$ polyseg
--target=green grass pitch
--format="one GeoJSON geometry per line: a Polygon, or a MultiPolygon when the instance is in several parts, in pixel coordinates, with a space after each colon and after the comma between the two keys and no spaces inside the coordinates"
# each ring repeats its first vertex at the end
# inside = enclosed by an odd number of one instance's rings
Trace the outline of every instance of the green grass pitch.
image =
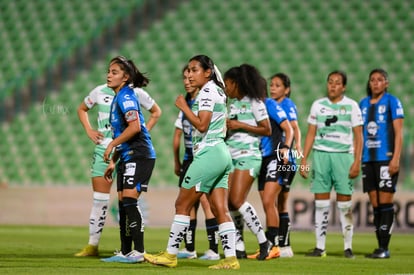
{"type": "MultiPolygon", "coordinates": [[[[342,236],[333,230],[328,230],[327,243],[327,250],[328,256],[324,258],[310,258],[303,255],[314,246],[314,232],[292,232],[291,237],[292,246],[295,253],[294,258],[282,258],[261,262],[254,260],[240,260],[241,270],[227,270],[211,271],[207,267],[217,261],[189,260],[179,260],[177,268],[169,268],[154,266],[148,263],[132,264],[110,263],[101,262],[99,258],[112,256],[112,252],[119,247],[118,229],[113,227],[104,228],[100,246],[100,257],[77,258],[72,255],[79,250],[87,243],[88,233],[87,227],[18,226],[0,225],[0,274],[146,274],[205,274],[212,272],[216,274],[338,274],[414,274],[414,234],[394,234],[390,243],[391,258],[382,260],[366,259],[364,255],[371,252],[375,247],[376,242],[373,233],[355,233],[353,246],[356,259],[347,259],[343,257],[343,247],[342,236]]],[[[156,253],[165,249],[168,235],[168,229],[151,228],[147,227],[145,233],[145,243],[146,251],[150,253],[156,253]]],[[[197,232],[196,241],[196,248],[200,256],[207,248],[206,231],[200,228],[197,232]]],[[[253,253],[258,247],[255,238],[249,231],[245,231],[247,253],[253,253]]]]}

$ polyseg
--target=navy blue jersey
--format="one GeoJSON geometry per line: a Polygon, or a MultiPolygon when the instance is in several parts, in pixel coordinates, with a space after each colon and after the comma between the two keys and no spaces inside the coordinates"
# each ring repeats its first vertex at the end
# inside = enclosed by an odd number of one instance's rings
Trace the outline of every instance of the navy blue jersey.
{"type": "MultiPolygon", "coordinates": [[[[285,97],[279,104],[285,112],[289,121],[289,122],[298,120],[297,109],[295,103],[289,98],[285,97]]],[[[293,150],[289,150],[289,161],[293,163],[294,164],[296,164],[296,159],[294,155],[293,154],[293,150]]]]}
{"type": "Polygon", "coordinates": [[[268,113],[271,126],[272,132],[270,136],[264,136],[261,138],[261,142],[260,146],[263,158],[272,155],[276,155],[278,151],[284,144],[285,139],[285,135],[283,131],[280,126],[283,121],[287,119],[287,116],[285,112],[282,108],[275,100],[270,98],[266,98],[264,102],[268,113]]]}
{"type": "Polygon", "coordinates": [[[128,125],[128,123],[125,118],[130,111],[138,111],[141,127],[141,131],[134,136],[128,141],[117,146],[116,149],[120,154],[121,160],[125,162],[132,159],[139,158],[155,159],[156,157],[149,132],[145,126],[145,120],[140,108],[139,102],[133,90],[129,86],[124,86],[115,96],[111,105],[111,114],[110,121],[113,133],[113,137],[114,139],[121,135],[128,125]]]}
{"type": "MultiPolygon", "coordinates": [[[[192,147],[193,149],[192,142],[192,131],[193,127],[187,117],[183,114],[181,119],[182,123],[182,130],[184,134],[185,153],[184,154],[183,160],[192,160],[193,158],[193,154],[192,147]]],[[[191,109],[195,101],[195,99],[191,99],[189,95],[186,99],[187,103],[190,108],[191,109]]]]}
{"type": "Polygon", "coordinates": [[[395,119],[404,118],[404,114],[402,105],[398,98],[390,94],[385,93],[376,104],[370,104],[371,96],[367,97],[361,100],[360,107],[364,124],[363,132],[364,140],[362,162],[379,161],[389,161],[393,157],[394,147],[394,137],[393,122],[395,119]]]}

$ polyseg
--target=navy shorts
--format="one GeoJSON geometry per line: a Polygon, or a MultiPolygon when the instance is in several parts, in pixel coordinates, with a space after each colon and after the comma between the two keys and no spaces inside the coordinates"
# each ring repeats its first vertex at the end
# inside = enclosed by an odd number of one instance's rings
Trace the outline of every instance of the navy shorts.
{"type": "Polygon", "coordinates": [[[362,164],[362,174],[363,188],[363,192],[369,192],[374,190],[386,192],[395,193],[396,189],[396,185],[398,180],[398,173],[390,176],[388,171],[389,165],[388,167],[389,161],[383,162],[368,162],[362,164]]]}
{"type": "Polygon", "coordinates": [[[120,161],[117,165],[117,191],[119,192],[125,189],[131,189],[136,188],[138,192],[147,192],[149,181],[152,174],[153,169],[155,165],[155,159],[136,159],[125,162],[120,161]]]}

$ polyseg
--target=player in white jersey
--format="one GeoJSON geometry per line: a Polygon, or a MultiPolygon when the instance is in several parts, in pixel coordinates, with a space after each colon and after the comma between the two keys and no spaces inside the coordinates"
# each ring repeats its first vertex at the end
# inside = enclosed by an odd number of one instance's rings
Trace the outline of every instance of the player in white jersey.
{"type": "Polygon", "coordinates": [[[239,225],[237,226],[236,255],[240,258],[246,258],[244,243],[242,240],[242,228],[239,223],[243,222],[248,226],[252,233],[256,235],[260,247],[259,252],[251,257],[261,260],[265,260],[269,252],[269,244],[262,225],[255,209],[246,199],[253,183],[259,174],[262,161],[260,147],[260,136],[267,136],[271,134],[271,128],[265,105],[262,100],[266,97],[266,82],[259,72],[254,66],[247,64],[241,64],[243,65],[231,68],[224,74],[225,88],[226,93],[229,98],[229,117],[227,120],[227,125],[228,131],[226,141],[228,147],[231,154],[234,168],[229,177],[229,208],[234,222],[239,225]]]}
{"type": "MultiPolygon", "coordinates": [[[[107,146],[112,140],[112,136],[111,127],[109,122],[110,106],[115,95],[114,91],[105,84],[96,87],[86,96],[84,100],[79,106],[77,112],[81,123],[86,133],[95,145],[96,143],[91,165],[91,175],[93,194],[93,203],[89,220],[89,239],[88,244],[74,256],[96,256],[99,254],[98,249],[99,242],[109,208],[110,193],[111,185],[104,179],[104,172],[108,164],[103,161],[103,155],[107,146]],[[88,111],[94,108],[98,108],[97,125],[97,130],[93,129],[89,121],[88,111]]],[[[136,87],[134,91],[138,98],[141,106],[150,112],[150,117],[146,125],[149,131],[156,123],[161,115],[161,110],[157,103],[153,100],[144,89],[136,87]]]]}
{"type": "Polygon", "coordinates": [[[348,258],[354,258],[352,250],[353,225],[352,216],[352,197],[354,181],[360,172],[363,140],[362,133],[362,118],[358,103],[344,95],[347,81],[346,73],[339,71],[333,71],[328,75],[327,84],[327,97],[315,101],[312,105],[308,120],[308,131],[305,139],[304,152],[300,168],[300,174],[306,179],[308,175],[307,160],[313,147],[311,190],[315,197],[315,224],[316,246],[307,256],[320,257],[326,257],[325,245],[330,206],[330,189],[335,188],[337,204],[344,240],[344,256],[348,258]]]}
{"type": "Polygon", "coordinates": [[[239,269],[240,267],[235,251],[235,227],[228,210],[228,176],[232,166],[230,154],[224,141],[226,128],[226,97],[224,93],[220,74],[210,57],[203,55],[191,57],[188,64],[189,72],[189,79],[192,86],[200,89],[191,110],[182,94],[176,100],[176,105],[184,114],[193,126],[193,150],[194,158],[184,177],[175,205],[175,215],[170,230],[166,251],[156,255],[145,254],[144,256],[147,261],[153,264],[169,267],[176,267],[179,247],[190,224],[190,210],[203,194],[207,194],[215,217],[219,225],[219,233],[225,258],[218,263],[208,268],[215,269],[239,269]]]}

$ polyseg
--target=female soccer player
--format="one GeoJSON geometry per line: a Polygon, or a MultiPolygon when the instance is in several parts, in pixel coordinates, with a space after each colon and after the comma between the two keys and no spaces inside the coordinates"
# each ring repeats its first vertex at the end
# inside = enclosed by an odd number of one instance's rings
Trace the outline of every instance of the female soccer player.
{"type": "Polygon", "coordinates": [[[382,259],[390,257],[389,249],[389,245],[394,217],[394,209],[393,200],[399,173],[400,161],[403,139],[403,122],[404,116],[403,107],[399,99],[388,93],[389,80],[388,79],[388,73],[384,70],[379,68],[371,71],[369,75],[367,86],[367,97],[361,100],[360,104],[364,125],[363,133],[364,137],[364,143],[362,161],[363,185],[363,191],[367,193],[370,201],[373,207],[375,231],[378,244],[378,248],[372,253],[367,256],[371,258],[382,259]]]}
{"type": "MultiPolygon", "coordinates": [[[[202,195],[199,202],[196,203],[190,212],[190,224],[187,232],[184,238],[185,247],[178,252],[177,258],[193,259],[197,258],[197,252],[195,248],[195,240],[197,220],[197,212],[200,203],[202,207],[205,215],[205,223],[209,245],[209,249],[199,258],[205,260],[216,260],[220,259],[220,255],[218,253],[218,224],[211,210],[211,208],[206,195],[202,195]]],[[[175,124],[175,129],[173,139],[173,146],[175,174],[179,177],[179,188],[181,186],[189,166],[193,160],[192,143],[192,125],[182,111],[180,111],[175,124]],[[185,151],[182,162],[180,159],[180,151],[181,137],[183,134],[185,151]]],[[[187,93],[185,97],[187,103],[190,108],[193,106],[199,89],[190,85],[189,76],[188,64],[183,68],[182,72],[184,88],[187,93]]]]}
{"type": "Polygon", "coordinates": [[[211,59],[204,55],[198,55],[191,58],[188,64],[189,72],[189,79],[192,86],[199,88],[199,92],[191,110],[182,94],[176,98],[176,105],[189,120],[193,127],[193,147],[194,159],[186,173],[175,204],[175,216],[171,227],[166,251],[156,255],[144,254],[145,259],[149,262],[158,265],[173,267],[177,266],[177,254],[184,235],[190,223],[190,210],[203,194],[207,194],[215,217],[219,225],[219,233],[225,258],[215,265],[210,266],[211,269],[239,269],[240,266],[235,254],[235,227],[228,210],[228,176],[232,166],[231,157],[224,140],[225,136],[226,110],[226,97],[223,91],[224,87],[218,70],[211,59]]]}
{"type": "MultiPolygon", "coordinates": [[[[103,161],[103,153],[109,143],[112,139],[112,134],[109,122],[109,114],[112,101],[115,94],[113,90],[106,85],[108,84],[102,84],[93,89],[79,106],[77,111],[79,119],[89,138],[96,144],[92,160],[91,171],[91,176],[93,192],[93,203],[90,214],[89,221],[89,239],[88,244],[74,256],[98,256],[99,252],[98,248],[109,207],[110,191],[112,184],[108,184],[104,177],[104,172],[108,164],[103,161]],[[94,108],[98,108],[97,124],[98,130],[93,129],[89,121],[88,112],[94,108]]],[[[161,109],[159,106],[142,87],[135,87],[134,91],[139,100],[140,106],[150,112],[150,117],[146,125],[147,129],[151,130],[157,122],[162,113],[161,109]]],[[[125,255],[129,253],[132,249],[124,249],[125,255]]],[[[119,208],[122,209],[122,203],[119,203],[119,208]]],[[[147,86],[144,82],[142,85],[147,86]]]]}
{"type": "Polygon", "coordinates": [[[290,243],[290,221],[287,204],[290,188],[297,170],[296,165],[296,157],[301,156],[302,152],[301,145],[301,132],[298,123],[297,109],[295,103],[290,99],[291,89],[291,82],[289,76],[283,73],[276,73],[271,77],[270,84],[270,97],[276,100],[285,112],[293,130],[294,141],[293,143],[295,147],[290,149],[289,161],[281,172],[281,179],[283,182],[282,188],[278,196],[276,204],[279,217],[279,224],[278,233],[279,237],[280,257],[293,257],[293,252],[290,243]]]}
{"type": "Polygon", "coordinates": [[[352,247],[353,230],[352,209],[352,196],[354,182],[360,171],[363,138],[362,133],[362,121],[361,112],[357,103],[344,95],[347,83],[347,75],[341,71],[334,71],[328,74],[327,83],[327,96],[315,101],[312,105],[308,120],[308,130],[305,140],[304,150],[300,168],[301,177],[308,178],[307,159],[313,147],[312,175],[311,190],[314,194],[315,202],[315,227],[316,247],[306,255],[316,257],[326,257],[326,252],[325,248],[330,206],[330,193],[333,188],[336,192],[336,199],[344,242],[344,257],[349,258],[354,258],[352,247]]]}
{"type": "Polygon", "coordinates": [[[108,145],[103,155],[104,161],[111,161],[104,173],[106,179],[111,182],[115,164],[119,158],[118,169],[118,189],[121,193],[123,210],[125,211],[125,217],[119,219],[126,221],[126,230],[129,230],[130,235],[134,244],[133,257],[136,258],[136,262],[144,261],[143,254],[145,253],[144,244],[144,228],[143,219],[141,213],[137,207],[137,201],[142,192],[146,192],[155,162],[156,156],[149,132],[145,126],[145,121],[139,106],[139,102],[133,90],[133,87],[138,87],[147,82],[148,80],[137,68],[132,60],[129,60],[122,56],[119,56],[112,59],[109,66],[107,77],[107,83],[108,87],[112,88],[116,94],[111,104],[110,121],[113,133],[113,139],[108,145]]]}
{"type": "MultiPolygon", "coordinates": [[[[260,246],[259,253],[254,255],[254,259],[265,260],[268,254],[270,248],[260,221],[255,209],[247,200],[248,194],[254,181],[257,177],[259,173],[262,161],[259,145],[261,136],[267,136],[271,134],[270,124],[265,105],[262,100],[266,95],[266,83],[260,73],[254,66],[247,64],[242,64],[241,66],[233,67],[224,73],[225,91],[229,99],[229,117],[227,120],[227,127],[228,131],[226,142],[232,157],[234,169],[229,177],[229,208],[234,221],[239,219],[236,216],[241,215],[244,221],[251,231],[256,237],[260,246]]],[[[237,251],[243,252],[245,249],[237,249],[237,251]]],[[[237,234],[241,236],[241,231],[237,234]]],[[[240,259],[243,256],[238,255],[240,259]]]]}

